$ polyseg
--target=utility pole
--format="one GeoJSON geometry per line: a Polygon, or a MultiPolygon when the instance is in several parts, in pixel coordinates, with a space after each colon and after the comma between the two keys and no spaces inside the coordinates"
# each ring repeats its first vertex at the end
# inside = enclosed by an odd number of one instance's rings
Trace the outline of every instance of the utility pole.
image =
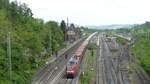
{"type": "Polygon", "coordinates": [[[67,34],[67,30],[69,29],[68,25],[69,27],[69,19],[67,17],[67,23],[65,31],[65,39],[66,43],[68,39],[67,34]]]}
{"type": "Polygon", "coordinates": [[[53,38],[52,37],[52,31],[53,33],[51,26],[49,30],[50,38],[50,45],[51,53],[51,57],[53,55],[52,42],[53,38]]]}
{"type": "Polygon", "coordinates": [[[11,55],[11,37],[10,36],[11,32],[8,32],[7,41],[7,54],[9,58],[9,78],[11,82],[12,80],[12,68],[11,55]]]}
{"type": "Polygon", "coordinates": [[[67,28],[68,30],[69,23],[69,19],[67,17],[67,28]]]}

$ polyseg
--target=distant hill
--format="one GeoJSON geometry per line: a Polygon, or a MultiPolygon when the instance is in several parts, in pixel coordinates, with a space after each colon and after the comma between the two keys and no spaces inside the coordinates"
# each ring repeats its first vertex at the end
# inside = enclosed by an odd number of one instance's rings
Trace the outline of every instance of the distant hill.
{"type": "Polygon", "coordinates": [[[114,24],[110,25],[101,25],[99,26],[89,25],[85,26],[89,28],[100,29],[111,29],[124,28],[130,28],[134,26],[134,24],[114,24]]]}

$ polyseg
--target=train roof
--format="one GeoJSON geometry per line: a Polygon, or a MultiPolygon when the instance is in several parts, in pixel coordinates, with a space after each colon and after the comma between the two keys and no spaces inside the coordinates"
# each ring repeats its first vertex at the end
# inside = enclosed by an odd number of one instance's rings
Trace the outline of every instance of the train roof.
{"type": "Polygon", "coordinates": [[[72,65],[77,63],[78,61],[77,57],[76,59],[75,56],[71,57],[71,58],[68,63],[67,65],[72,65]]]}

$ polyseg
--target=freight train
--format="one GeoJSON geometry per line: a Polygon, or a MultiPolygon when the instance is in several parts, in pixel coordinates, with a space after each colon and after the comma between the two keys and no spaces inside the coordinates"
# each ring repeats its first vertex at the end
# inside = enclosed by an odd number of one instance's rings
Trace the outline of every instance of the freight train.
{"type": "Polygon", "coordinates": [[[85,53],[88,46],[89,41],[93,36],[97,34],[97,32],[96,32],[92,34],[81,44],[81,45],[76,51],[74,54],[69,60],[66,66],[66,76],[69,77],[75,77],[77,74],[79,70],[80,65],[85,53]]]}

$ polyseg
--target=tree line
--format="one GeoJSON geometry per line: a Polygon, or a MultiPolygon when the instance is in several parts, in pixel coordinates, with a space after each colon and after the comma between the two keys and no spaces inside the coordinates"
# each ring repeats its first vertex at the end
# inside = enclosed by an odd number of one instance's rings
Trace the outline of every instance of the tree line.
{"type": "Polygon", "coordinates": [[[65,47],[65,43],[66,24],[64,20],[60,24],[54,21],[51,21],[45,22],[41,19],[34,18],[33,15],[32,10],[24,3],[19,3],[15,1],[10,2],[9,0],[0,0],[0,84],[28,84],[33,80],[31,80],[33,76],[39,69],[45,65],[45,59],[49,58],[59,50],[65,47]],[[11,48],[12,68],[12,80],[9,79],[9,65],[8,60],[9,62],[8,55],[8,41],[7,39],[10,32],[11,48]]]}
{"type": "Polygon", "coordinates": [[[150,22],[146,22],[143,24],[137,25],[132,28],[131,32],[134,39],[136,39],[136,43],[135,44],[132,48],[132,55],[137,57],[139,61],[139,65],[143,67],[146,72],[150,75],[150,51],[149,53],[150,47],[150,22]]]}

